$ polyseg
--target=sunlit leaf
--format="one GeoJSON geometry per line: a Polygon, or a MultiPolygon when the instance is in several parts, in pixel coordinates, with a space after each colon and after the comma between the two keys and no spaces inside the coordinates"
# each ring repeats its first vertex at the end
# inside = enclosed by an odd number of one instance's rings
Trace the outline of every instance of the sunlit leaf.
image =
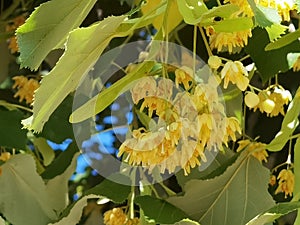
{"type": "Polygon", "coordinates": [[[135,203],[139,205],[142,208],[145,215],[148,219],[153,220],[158,224],[173,224],[183,219],[187,218],[187,215],[182,211],[171,204],[161,199],[156,198],[149,196],[139,196],[135,198],[135,203]]]}
{"type": "Polygon", "coordinates": [[[37,151],[40,152],[43,158],[43,164],[46,166],[50,165],[50,163],[54,160],[55,156],[54,150],[49,146],[46,139],[42,138],[36,138],[34,141],[34,145],[37,151]]]}
{"type": "Polygon", "coordinates": [[[296,210],[296,209],[300,208],[300,202],[289,202],[287,203],[279,203],[275,206],[261,214],[257,216],[247,223],[246,225],[262,225],[273,222],[276,219],[280,218],[280,217],[289,213],[296,210]]]}
{"type": "Polygon", "coordinates": [[[42,79],[41,85],[36,92],[33,110],[33,116],[23,121],[23,125],[27,128],[36,132],[41,132],[44,125],[54,111],[70,92],[74,90],[83,76],[90,70],[113,37],[120,35],[116,31],[119,26],[126,17],[127,16],[120,16],[118,17],[110,17],[87,28],[79,28],[71,32],[68,38],[65,52],[56,65],[49,74],[42,79]]]}
{"type": "Polygon", "coordinates": [[[239,225],[244,224],[261,212],[268,208],[274,206],[274,202],[269,194],[267,190],[269,177],[269,172],[258,160],[251,156],[245,151],[239,157],[234,164],[228,167],[226,171],[221,175],[212,179],[206,180],[191,180],[183,187],[184,195],[182,196],[171,197],[167,200],[174,205],[181,209],[188,214],[191,219],[198,221],[202,224],[209,225],[221,224],[228,225],[239,225]]]}
{"type": "Polygon", "coordinates": [[[297,138],[297,140],[294,146],[294,170],[295,180],[293,196],[293,200],[299,201],[300,199],[300,161],[297,159],[300,159],[300,138],[297,138]]]}
{"type": "Polygon", "coordinates": [[[208,11],[208,9],[203,0],[177,0],[178,8],[181,15],[182,15],[185,22],[185,23],[189,24],[194,25],[200,22],[201,21],[201,17],[203,14],[204,13],[208,11]]]}
{"type": "Polygon", "coordinates": [[[288,141],[290,137],[293,133],[297,127],[299,123],[298,116],[300,112],[300,88],[298,88],[294,98],[289,105],[287,112],[283,120],[280,131],[277,133],[275,137],[266,147],[269,151],[278,151],[282,150],[285,145],[288,141]]]}
{"type": "Polygon", "coordinates": [[[268,44],[265,48],[266,51],[268,51],[281,48],[293,42],[299,38],[300,36],[300,29],[298,29],[294,32],[292,32],[285,35],[279,39],[275,41],[268,44]]]}
{"type": "Polygon", "coordinates": [[[289,66],[289,68],[293,68],[294,65],[300,56],[300,53],[288,53],[287,58],[289,66]]]}
{"type": "MultiPolygon", "coordinates": [[[[157,12],[157,16],[152,22],[154,27],[158,30],[163,26],[167,27],[167,31],[168,33],[173,30],[173,29],[179,25],[183,18],[181,14],[179,12],[176,0],[172,0],[174,1],[168,1],[168,4],[162,5],[156,10],[157,12]],[[162,24],[165,23],[167,24],[162,24]]],[[[159,6],[163,1],[161,0],[150,0],[152,1],[147,1],[147,3],[142,6],[141,10],[143,14],[146,14],[150,12],[159,6]]]]}
{"type": "Polygon", "coordinates": [[[254,14],[254,16],[256,24],[257,25],[261,27],[266,27],[271,26],[274,22],[278,22],[278,17],[280,21],[280,18],[276,9],[268,8],[258,5],[257,6],[254,0],[247,0],[254,14]]]}
{"type": "Polygon", "coordinates": [[[0,225],[6,225],[6,224],[3,218],[0,216],[0,225]]]}
{"type": "Polygon", "coordinates": [[[155,63],[152,61],[146,61],[140,65],[121,79],[116,82],[110,87],[102,91],[86,103],[77,109],[71,114],[70,118],[70,122],[75,123],[83,121],[93,116],[102,111],[107,107],[120,95],[129,89],[135,80],[148,75],[146,74],[151,70],[155,63]]]}
{"type": "Polygon", "coordinates": [[[17,30],[17,34],[18,44],[20,48],[20,56],[21,66],[30,68],[36,70],[51,50],[63,44],[61,42],[65,40],[69,32],[80,25],[96,2],[96,0],[52,0],[40,5],[29,17],[24,25],[20,26],[17,30]]]}
{"type": "Polygon", "coordinates": [[[206,22],[215,18],[215,17],[228,18],[234,13],[238,11],[240,9],[237,5],[233,4],[225,4],[227,5],[223,5],[215,7],[214,7],[205,12],[201,15],[201,19],[200,21],[205,23],[206,22]]]}
{"type": "Polygon", "coordinates": [[[253,26],[253,22],[251,18],[247,17],[243,17],[239,18],[226,19],[216,22],[211,23],[210,25],[213,26],[214,30],[217,32],[234,32],[247,30],[252,28],[253,26]]]}
{"type": "Polygon", "coordinates": [[[265,28],[268,34],[270,41],[273,41],[279,39],[277,38],[281,38],[281,35],[285,34],[285,32],[287,28],[287,27],[280,24],[274,24],[270,26],[265,28]]]}
{"type": "Polygon", "coordinates": [[[26,224],[37,225],[46,224],[58,218],[49,203],[48,205],[50,196],[48,196],[44,182],[38,174],[37,174],[34,160],[30,155],[24,154],[23,155],[19,154],[14,156],[4,164],[1,166],[2,170],[2,174],[0,177],[0,185],[1,189],[0,200],[0,211],[13,225],[22,225],[26,224]]]}

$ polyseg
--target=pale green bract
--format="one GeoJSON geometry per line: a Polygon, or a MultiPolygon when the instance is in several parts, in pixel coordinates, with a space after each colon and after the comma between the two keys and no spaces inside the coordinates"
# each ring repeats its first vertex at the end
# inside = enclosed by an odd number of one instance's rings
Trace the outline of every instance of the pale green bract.
{"type": "Polygon", "coordinates": [[[265,209],[274,206],[274,202],[268,192],[267,189],[269,177],[269,171],[255,158],[245,151],[239,157],[234,164],[228,167],[226,171],[221,175],[212,179],[206,180],[197,180],[197,179],[188,181],[183,188],[184,194],[183,196],[170,197],[168,201],[188,214],[191,219],[198,221],[202,224],[209,225],[221,224],[228,225],[239,225],[247,223],[251,219],[265,209]]]}
{"type": "Polygon", "coordinates": [[[25,127],[36,132],[41,132],[44,125],[46,123],[50,116],[69,93],[76,89],[81,78],[87,74],[111,40],[113,38],[119,36],[126,36],[130,31],[121,34],[117,32],[117,29],[127,16],[119,16],[117,17],[109,17],[98,23],[86,28],[78,28],[71,32],[66,43],[66,50],[62,57],[59,60],[56,66],[42,79],[41,84],[35,94],[35,99],[33,107],[33,115],[22,122],[25,127]]]}
{"type": "Polygon", "coordinates": [[[50,51],[56,48],[60,48],[64,43],[70,31],[79,26],[85,18],[97,0],[52,0],[41,5],[33,12],[27,20],[26,23],[18,28],[16,33],[19,47],[20,47],[20,55],[21,67],[29,67],[30,69],[37,70],[40,65],[50,51]]]}

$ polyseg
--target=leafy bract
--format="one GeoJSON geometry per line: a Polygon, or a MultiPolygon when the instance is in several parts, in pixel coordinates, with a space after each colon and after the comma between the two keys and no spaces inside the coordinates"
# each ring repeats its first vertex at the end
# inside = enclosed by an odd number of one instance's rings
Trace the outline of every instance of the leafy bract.
{"type": "Polygon", "coordinates": [[[137,203],[142,209],[146,217],[152,221],[153,220],[154,220],[156,224],[173,224],[177,222],[186,218],[187,218],[187,215],[181,210],[177,208],[168,202],[164,201],[165,200],[155,198],[150,196],[140,196],[135,198],[135,203],[137,203]],[[152,210],[155,209],[157,210],[152,210]]]}
{"type": "Polygon", "coordinates": [[[300,112],[300,88],[298,88],[294,98],[289,105],[287,112],[283,120],[280,131],[277,133],[275,137],[266,147],[269,151],[280,151],[285,145],[297,127],[299,123],[298,116],[300,112]]]}
{"type": "Polygon", "coordinates": [[[199,221],[201,224],[210,225],[216,224],[233,225],[237,225],[244,224],[266,208],[273,207],[274,203],[267,190],[269,171],[260,164],[259,161],[251,156],[245,151],[239,157],[234,164],[228,167],[226,171],[221,175],[212,179],[206,180],[191,180],[183,187],[184,195],[180,196],[171,197],[167,200],[174,205],[181,209],[188,214],[191,219],[199,221]]]}
{"type": "Polygon", "coordinates": [[[266,51],[277,49],[281,48],[293,42],[299,38],[300,36],[300,29],[298,29],[294,32],[292,32],[285,35],[279,39],[275,41],[268,44],[265,48],[266,51]]]}
{"type": "Polygon", "coordinates": [[[156,18],[152,22],[154,27],[158,30],[163,27],[166,27],[168,33],[178,26],[182,20],[183,19],[181,14],[179,13],[177,4],[176,0],[172,1],[168,1],[168,3],[166,4],[160,4],[164,2],[161,0],[150,0],[152,1],[147,1],[147,3],[142,6],[141,11],[145,14],[150,13],[151,11],[156,9],[156,14],[157,14],[156,18]]]}
{"type": "Polygon", "coordinates": [[[240,18],[236,18],[226,19],[216,22],[211,23],[211,24],[216,32],[235,32],[247,30],[252,28],[253,27],[253,23],[252,18],[246,17],[242,17],[240,18]]]}
{"type": "Polygon", "coordinates": [[[47,193],[45,183],[37,173],[34,160],[30,155],[24,154],[20,154],[14,156],[0,167],[2,167],[2,174],[0,178],[1,193],[0,198],[0,211],[12,224],[19,225],[29,224],[36,225],[46,224],[56,219],[57,218],[56,214],[49,203],[50,197],[47,193]]]}
{"type": "Polygon", "coordinates": [[[46,139],[42,138],[36,138],[34,141],[34,145],[36,150],[41,153],[41,154],[43,158],[43,164],[46,166],[50,165],[50,163],[54,160],[55,156],[54,150],[49,146],[46,139]]]}
{"type": "Polygon", "coordinates": [[[35,70],[39,67],[41,63],[51,50],[58,47],[63,44],[69,32],[80,25],[96,2],[96,0],[52,0],[41,5],[31,14],[24,25],[20,26],[17,30],[18,45],[20,46],[20,59],[22,67],[28,67],[35,70]]]}
{"type": "Polygon", "coordinates": [[[300,208],[300,202],[289,202],[287,203],[279,203],[275,206],[261,214],[257,216],[247,223],[246,225],[263,225],[267,223],[270,223],[282,216],[296,210],[296,209],[300,208]]]}
{"type": "Polygon", "coordinates": [[[19,110],[15,110],[9,111],[0,107],[0,122],[1,126],[0,133],[0,146],[9,147],[13,148],[24,149],[26,144],[27,137],[26,136],[26,130],[22,130],[21,121],[23,117],[23,113],[19,110]]]}
{"type": "Polygon", "coordinates": [[[152,61],[146,61],[140,65],[131,72],[121,79],[116,82],[110,87],[102,91],[72,113],[70,117],[70,122],[75,123],[83,121],[93,116],[102,111],[108,106],[120,95],[131,88],[132,85],[135,80],[148,75],[146,74],[151,70],[155,63],[152,61]]]}
{"type": "Polygon", "coordinates": [[[66,50],[65,52],[56,65],[49,74],[44,77],[41,82],[41,85],[36,92],[33,110],[33,115],[22,122],[25,127],[36,132],[41,132],[44,125],[54,111],[70,92],[76,88],[80,80],[92,67],[113,37],[120,35],[117,31],[117,29],[127,16],[119,16],[117,17],[109,17],[102,21],[87,28],[78,28],[71,32],[66,43],[66,50]]]}
{"type": "Polygon", "coordinates": [[[194,25],[200,22],[202,14],[208,11],[208,9],[203,0],[177,0],[178,7],[179,11],[183,18],[185,22],[185,23],[189,24],[194,25]]]}

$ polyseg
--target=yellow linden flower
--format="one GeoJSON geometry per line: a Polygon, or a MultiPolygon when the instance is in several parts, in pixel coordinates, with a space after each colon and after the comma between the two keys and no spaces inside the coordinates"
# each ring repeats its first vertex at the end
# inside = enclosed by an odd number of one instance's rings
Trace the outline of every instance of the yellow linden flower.
{"type": "Polygon", "coordinates": [[[208,63],[209,67],[216,70],[217,69],[221,66],[222,62],[221,58],[217,56],[213,55],[214,56],[210,56],[208,60],[208,63]]]}
{"type": "Polygon", "coordinates": [[[292,196],[294,188],[294,176],[293,172],[289,169],[285,169],[281,170],[277,178],[278,180],[279,178],[278,187],[275,192],[275,194],[277,194],[281,192],[284,192],[285,194],[285,199],[288,195],[292,196]]]}
{"type": "Polygon", "coordinates": [[[294,0],[260,0],[258,1],[260,5],[270,8],[275,8],[281,16],[284,21],[290,21],[290,12],[291,10],[295,10],[297,7],[294,0]]]}
{"type": "Polygon", "coordinates": [[[193,72],[190,68],[186,67],[182,67],[180,68],[175,70],[175,82],[177,89],[182,82],[183,85],[185,90],[188,90],[190,85],[189,83],[193,81],[192,76],[193,72]]]}
{"type": "Polygon", "coordinates": [[[237,149],[237,153],[238,152],[246,148],[248,152],[250,152],[252,156],[253,156],[257,159],[262,163],[263,161],[266,162],[267,162],[268,153],[267,152],[265,148],[266,144],[259,142],[253,142],[247,139],[246,140],[242,140],[238,142],[239,146],[237,149]],[[261,150],[258,150],[259,149],[261,150]]]}
{"type": "Polygon", "coordinates": [[[34,94],[35,90],[39,87],[39,83],[38,81],[34,79],[29,79],[29,81],[26,77],[22,76],[16,76],[12,78],[15,82],[13,88],[18,88],[18,90],[15,94],[14,97],[15,98],[19,97],[19,101],[21,102],[24,100],[25,100],[27,104],[31,104],[33,102],[34,98],[34,94]]]}
{"type": "Polygon", "coordinates": [[[236,133],[241,134],[241,130],[239,122],[236,117],[229,117],[231,118],[226,118],[226,134],[223,139],[224,144],[227,145],[227,143],[230,136],[231,140],[236,141],[236,133]]]}
{"type": "Polygon", "coordinates": [[[137,104],[139,101],[140,100],[148,96],[155,96],[156,92],[156,82],[154,78],[152,77],[147,77],[139,80],[137,82],[133,88],[131,90],[131,94],[134,104],[137,104]]]}
{"type": "Polygon", "coordinates": [[[11,158],[11,154],[8,152],[4,152],[0,154],[0,160],[5,162],[11,158]]]}
{"type": "Polygon", "coordinates": [[[206,28],[208,32],[207,32],[209,36],[210,46],[213,49],[217,49],[218,53],[219,52],[227,50],[229,53],[233,53],[234,48],[242,48],[248,44],[248,38],[252,36],[252,34],[251,29],[246,30],[242,31],[232,32],[215,32],[212,27],[207,27],[209,28],[206,28]]]}
{"type": "MultiPolygon", "coordinates": [[[[25,23],[25,19],[24,14],[13,19],[12,23],[7,25],[6,27],[6,31],[11,32],[11,31],[15,31],[19,26],[25,23]]],[[[18,47],[16,36],[14,36],[8,39],[9,46],[8,44],[8,49],[10,49],[11,53],[15,53],[18,52],[19,48],[18,47]]]]}
{"type": "Polygon", "coordinates": [[[252,92],[248,92],[245,96],[244,101],[246,105],[250,108],[252,108],[256,107],[259,103],[259,98],[257,94],[256,96],[256,94],[252,92]]]}
{"type": "Polygon", "coordinates": [[[240,61],[228,61],[226,63],[221,71],[221,78],[224,79],[224,88],[226,89],[228,86],[229,82],[230,82],[237,85],[238,88],[242,91],[246,90],[247,87],[249,83],[248,74],[248,72],[240,61]]]}
{"type": "Polygon", "coordinates": [[[127,217],[126,215],[121,208],[112,208],[114,209],[105,212],[104,215],[104,224],[109,225],[124,225],[127,219],[127,217]]]}
{"type": "Polygon", "coordinates": [[[275,175],[271,175],[270,178],[269,183],[272,187],[273,186],[276,184],[276,176],[275,175]]]}

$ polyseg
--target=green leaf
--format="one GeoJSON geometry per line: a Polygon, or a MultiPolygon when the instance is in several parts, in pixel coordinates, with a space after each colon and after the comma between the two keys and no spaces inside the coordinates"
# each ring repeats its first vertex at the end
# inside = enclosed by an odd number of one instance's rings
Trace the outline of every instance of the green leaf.
{"type": "Polygon", "coordinates": [[[289,68],[287,57],[288,53],[293,52],[300,52],[300,45],[298,41],[295,41],[290,44],[283,47],[282,48],[269,51],[265,51],[265,47],[269,44],[269,40],[268,35],[266,31],[260,28],[255,28],[252,32],[252,36],[249,40],[248,44],[245,48],[246,52],[250,55],[256,66],[258,70],[263,81],[264,82],[273,77],[280,72],[286,72],[289,68]]]}
{"type": "Polygon", "coordinates": [[[294,163],[294,169],[295,181],[293,195],[293,200],[298,201],[300,200],[300,161],[298,159],[300,159],[300,138],[297,138],[297,140],[294,146],[294,160],[295,158],[294,163]]]}
{"type": "Polygon", "coordinates": [[[72,142],[67,149],[58,156],[46,169],[42,174],[42,177],[45,179],[51,179],[63,173],[68,167],[68,165],[70,165],[74,156],[79,150],[76,143],[74,142],[72,142]]]}
{"type": "Polygon", "coordinates": [[[50,165],[50,163],[54,160],[55,156],[54,150],[49,146],[46,139],[42,138],[36,138],[34,141],[34,145],[38,152],[40,152],[43,158],[43,164],[46,166],[50,165]]]}
{"type": "Polygon", "coordinates": [[[102,196],[92,195],[89,195],[85,196],[80,199],[73,204],[72,207],[67,215],[57,222],[53,223],[48,223],[48,225],[69,225],[78,224],[79,221],[82,215],[82,211],[83,209],[87,204],[87,200],[91,198],[99,198],[102,196]]]}
{"type": "Polygon", "coordinates": [[[298,29],[294,32],[292,32],[285,35],[279,39],[275,41],[268,44],[265,48],[266,51],[268,51],[282,48],[283,47],[290,44],[296,40],[300,37],[300,29],[298,29]]]}
{"type": "Polygon", "coordinates": [[[0,211],[13,225],[22,225],[26,224],[37,225],[46,224],[58,218],[49,204],[50,198],[56,196],[48,196],[44,182],[38,174],[37,174],[34,160],[30,155],[24,154],[18,154],[20,155],[15,155],[2,166],[2,174],[0,178],[1,195],[0,196],[0,211]]]}
{"type": "Polygon", "coordinates": [[[239,9],[239,7],[237,5],[233,4],[225,4],[227,5],[222,5],[217,7],[213,7],[213,8],[208,10],[208,11],[203,13],[201,16],[200,24],[202,22],[206,22],[210,20],[213,20],[215,17],[228,18],[234,13],[238,11],[239,9]]]}
{"type": "Polygon", "coordinates": [[[254,14],[254,16],[256,24],[257,25],[261,27],[266,27],[271,26],[274,22],[278,20],[278,14],[277,10],[271,8],[267,8],[262,6],[256,5],[255,1],[253,0],[247,0],[254,14]]]}
{"type": "Polygon", "coordinates": [[[209,24],[215,28],[213,29],[217,32],[235,32],[247,30],[252,28],[253,27],[253,23],[252,18],[246,17],[240,17],[238,18],[225,19],[217,22],[215,21],[209,24]]]}
{"type": "Polygon", "coordinates": [[[48,121],[45,124],[41,133],[37,134],[37,136],[46,138],[46,139],[56,143],[60,143],[69,138],[73,138],[74,137],[72,125],[68,120],[70,115],[72,111],[73,98],[71,96],[67,96],[63,101],[50,116],[48,121]]]}
{"type": "Polygon", "coordinates": [[[70,117],[70,122],[75,123],[83,121],[93,116],[102,111],[107,107],[120,95],[126,91],[130,89],[134,81],[142,77],[147,76],[147,73],[151,70],[155,63],[156,62],[150,61],[145,61],[138,66],[131,72],[129,73],[121,79],[116,82],[110,87],[102,91],[72,113],[70,117]]]}
{"type": "Polygon", "coordinates": [[[27,131],[22,129],[21,121],[23,117],[23,113],[19,110],[15,110],[9,111],[0,107],[0,122],[1,126],[0,133],[0,146],[1,146],[20,149],[25,149],[27,138],[26,133],[27,135],[27,131]]]}
{"type": "Polygon", "coordinates": [[[200,225],[198,222],[190,220],[191,219],[184,219],[180,221],[175,223],[175,225],[200,225]]]}
{"type": "Polygon", "coordinates": [[[96,186],[88,190],[85,194],[86,195],[94,194],[95,195],[101,195],[99,196],[105,197],[116,203],[123,203],[127,198],[130,193],[131,189],[131,187],[127,185],[123,185],[122,183],[130,183],[130,181],[128,177],[120,174],[114,174],[109,177],[96,186]],[[118,180],[119,182],[120,183],[116,183],[111,180],[118,180]]]}
{"type": "Polygon", "coordinates": [[[233,164],[221,175],[213,179],[205,180],[191,180],[183,187],[184,195],[171,197],[166,200],[181,209],[188,214],[191,219],[196,220],[203,224],[208,225],[220,224],[229,225],[239,225],[244,224],[262,211],[273,206],[274,203],[267,190],[269,177],[269,171],[255,158],[251,156],[245,151],[241,153],[241,154],[234,164],[233,164]]]}
{"type": "Polygon", "coordinates": [[[204,0],[177,0],[177,3],[179,11],[183,17],[185,23],[189,24],[194,25],[200,22],[201,21],[201,17],[203,14],[204,13],[208,11],[208,9],[203,1],[204,0]]]}
{"type": "Polygon", "coordinates": [[[5,221],[0,215],[0,225],[6,225],[5,221]]]}
{"type": "Polygon", "coordinates": [[[266,147],[269,151],[278,151],[282,150],[285,145],[288,141],[290,137],[293,133],[297,127],[299,123],[298,116],[300,112],[300,88],[298,88],[294,98],[290,103],[286,114],[283,120],[280,131],[277,133],[275,137],[266,147]]]}
{"type": "MultiPolygon", "coordinates": [[[[74,90],[78,85],[81,78],[85,76],[95,63],[101,54],[112,39],[112,38],[120,35],[117,31],[118,27],[127,16],[119,16],[117,17],[111,17],[107,18],[102,21],[87,28],[78,28],[71,32],[66,43],[66,50],[65,52],[56,65],[49,74],[42,78],[41,85],[36,92],[33,110],[33,115],[22,122],[25,127],[36,132],[40,132],[50,116],[68,94],[74,90]]],[[[124,32],[123,36],[126,36],[124,32]]]]}
{"type": "Polygon", "coordinates": [[[265,28],[268,33],[269,39],[271,41],[278,40],[276,39],[281,38],[281,35],[285,34],[285,32],[287,28],[287,27],[280,24],[274,24],[270,26],[265,28]]]}
{"type": "Polygon", "coordinates": [[[66,208],[69,203],[68,192],[68,186],[69,180],[72,175],[75,171],[77,162],[77,158],[79,154],[80,153],[76,153],[73,158],[71,163],[66,165],[68,165],[68,168],[61,174],[48,181],[46,186],[46,190],[49,196],[53,196],[54,197],[50,198],[48,203],[47,204],[51,205],[54,210],[59,214],[66,208]]]}
{"type": "Polygon", "coordinates": [[[150,196],[139,196],[135,198],[135,203],[139,205],[142,209],[146,217],[147,217],[151,220],[153,220],[158,224],[173,224],[183,219],[187,218],[187,215],[182,211],[164,200],[155,198],[150,196]]]}
{"type": "Polygon", "coordinates": [[[20,50],[20,59],[22,67],[28,67],[32,69],[37,70],[41,63],[52,49],[62,45],[70,31],[79,26],[85,18],[97,0],[52,0],[41,5],[30,15],[25,24],[19,27],[16,31],[18,43],[20,50]]]}
{"type": "Polygon", "coordinates": [[[263,225],[267,223],[273,222],[276,219],[280,218],[280,217],[289,213],[296,210],[296,209],[300,208],[300,202],[289,202],[285,203],[279,203],[275,206],[261,214],[257,216],[247,223],[246,225],[263,225]]]}

